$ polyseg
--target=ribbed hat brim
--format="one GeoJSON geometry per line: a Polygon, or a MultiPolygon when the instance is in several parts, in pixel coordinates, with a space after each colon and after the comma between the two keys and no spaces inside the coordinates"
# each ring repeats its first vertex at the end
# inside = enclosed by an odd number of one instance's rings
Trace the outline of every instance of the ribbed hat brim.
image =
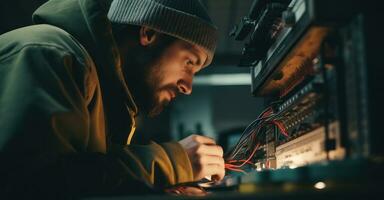
{"type": "Polygon", "coordinates": [[[207,61],[204,65],[210,64],[213,58],[217,42],[218,35],[217,28],[213,25],[196,16],[171,8],[150,0],[114,0],[111,5],[108,15],[110,21],[117,23],[137,25],[149,27],[159,32],[167,34],[199,46],[205,49],[208,57],[207,61]]]}

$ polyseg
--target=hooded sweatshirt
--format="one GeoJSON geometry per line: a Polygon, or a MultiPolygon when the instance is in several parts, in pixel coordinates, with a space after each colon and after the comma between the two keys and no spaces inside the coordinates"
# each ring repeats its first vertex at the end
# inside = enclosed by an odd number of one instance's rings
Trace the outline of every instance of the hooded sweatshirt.
{"type": "Polygon", "coordinates": [[[120,56],[112,34],[111,25],[106,16],[110,4],[110,0],[51,0],[36,10],[33,16],[34,25],[14,30],[0,36],[0,158],[1,168],[0,193],[8,195],[21,195],[18,191],[25,191],[21,194],[68,195],[88,195],[124,193],[133,194],[149,192],[149,188],[162,188],[179,183],[192,181],[193,177],[191,164],[185,151],[176,141],[162,144],[138,145],[129,144],[134,132],[134,118],[137,112],[137,108],[130,93],[122,72],[120,56]]]}

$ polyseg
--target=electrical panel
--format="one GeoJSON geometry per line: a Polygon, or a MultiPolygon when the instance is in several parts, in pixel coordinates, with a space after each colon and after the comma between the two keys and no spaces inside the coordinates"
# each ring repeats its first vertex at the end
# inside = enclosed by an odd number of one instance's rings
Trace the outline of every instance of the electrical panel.
{"type": "MultiPolygon", "coordinates": [[[[265,180],[288,180],[296,169],[305,167],[307,180],[327,179],[326,173],[322,178],[310,173],[311,169],[319,170],[318,166],[329,166],[320,169],[325,172],[330,171],[330,178],[340,175],[331,170],[341,169],[338,166],[358,167],[354,160],[362,159],[369,164],[373,157],[383,157],[383,150],[374,139],[383,139],[378,126],[372,123],[383,109],[381,105],[371,109],[377,99],[372,98],[372,89],[380,85],[379,81],[370,79],[375,76],[371,69],[380,66],[379,58],[372,58],[374,49],[369,49],[375,42],[366,37],[376,30],[372,22],[373,18],[382,15],[378,12],[370,12],[375,8],[374,3],[368,4],[355,0],[351,1],[343,0],[336,1],[326,0],[255,0],[251,7],[250,11],[230,33],[234,39],[244,43],[242,57],[238,66],[250,68],[252,83],[251,94],[265,99],[264,112],[255,114],[255,119],[245,130],[233,149],[225,155],[227,172],[242,173],[238,179],[227,178],[222,182],[234,185],[239,184],[244,186],[253,181],[259,183],[267,173],[265,180]],[[282,172],[290,174],[286,177],[282,172]]],[[[384,39],[375,37],[376,43],[384,39]]]]}

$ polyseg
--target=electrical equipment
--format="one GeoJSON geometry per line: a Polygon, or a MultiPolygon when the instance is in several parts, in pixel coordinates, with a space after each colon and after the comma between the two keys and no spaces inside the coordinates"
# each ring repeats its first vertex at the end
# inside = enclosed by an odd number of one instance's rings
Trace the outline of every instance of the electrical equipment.
{"type": "MultiPolygon", "coordinates": [[[[370,119],[378,117],[383,106],[378,107],[376,112],[369,103],[372,95],[369,87],[377,88],[379,81],[367,80],[373,76],[366,63],[372,63],[377,68],[379,63],[377,58],[367,59],[367,53],[374,51],[365,48],[369,46],[379,46],[363,35],[372,35],[373,25],[367,20],[381,14],[375,11],[374,5],[366,5],[357,0],[342,0],[338,1],[324,0],[255,0],[250,12],[230,34],[237,40],[246,42],[239,66],[250,68],[252,80],[252,95],[266,99],[265,110],[247,128],[233,150],[226,155],[226,167],[228,171],[249,172],[255,174],[259,171],[294,169],[300,167],[315,165],[319,163],[344,162],[354,158],[363,158],[368,159],[375,155],[383,156],[383,148],[370,138],[384,138],[371,130],[380,130],[377,125],[371,124],[370,119]]],[[[248,180],[246,174],[239,180],[248,180]]],[[[382,37],[374,40],[382,41],[382,37]]]]}
{"type": "Polygon", "coordinates": [[[335,141],[335,145],[334,150],[326,151],[324,143],[326,142],[326,132],[325,127],[320,127],[303,135],[303,136],[297,138],[278,146],[275,153],[276,159],[276,169],[283,168],[294,168],[302,166],[327,160],[327,156],[331,160],[339,160],[345,158],[345,150],[340,143],[340,139],[339,122],[334,122],[328,126],[329,132],[329,139],[330,139],[335,141]]]}

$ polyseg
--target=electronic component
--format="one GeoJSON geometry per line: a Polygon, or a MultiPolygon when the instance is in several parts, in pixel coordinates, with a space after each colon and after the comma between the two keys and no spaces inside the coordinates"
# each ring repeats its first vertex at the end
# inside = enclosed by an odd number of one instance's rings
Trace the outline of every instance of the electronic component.
{"type": "Polygon", "coordinates": [[[276,168],[294,168],[323,161],[330,160],[343,159],[345,155],[345,150],[340,144],[340,133],[339,122],[333,122],[328,126],[329,131],[329,135],[328,140],[334,140],[336,144],[335,150],[327,151],[325,148],[326,136],[325,129],[323,126],[309,132],[302,136],[283,144],[276,147],[276,168]]]}

